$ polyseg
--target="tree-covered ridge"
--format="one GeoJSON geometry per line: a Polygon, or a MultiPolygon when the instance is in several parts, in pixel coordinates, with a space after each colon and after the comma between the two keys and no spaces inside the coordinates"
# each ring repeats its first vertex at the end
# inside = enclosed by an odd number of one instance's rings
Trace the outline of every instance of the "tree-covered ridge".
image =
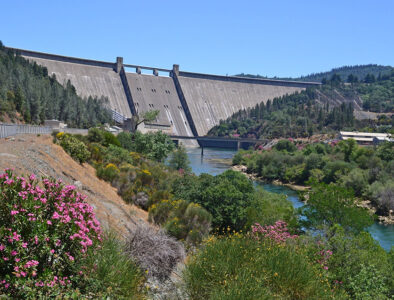
{"type": "Polygon", "coordinates": [[[273,99],[273,101],[268,100],[266,104],[262,103],[258,104],[253,108],[246,110],[242,110],[236,113],[230,118],[211,129],[208,134],[214,136],[235,136],[257,138],[301,137],[309,136],[317,132],[327,132],[347,128],[351,128],[354,126],[353,107],[351,103],[345,104],[332,108],[327,104],[322,106],[316,101],[317,95],[316,90],[308,89],[305,91],[273,99]]]}
{"type": "Polygon", "coordinates": [[[385,131],[393,127],[393,117],[383,115],[376,121],[359,121],[352,115],[355,108],[381,113],[392,113],[394,109],[394,71],[390,74],[376,78],[372,75],[368,76],[368,83],[358,81],[357,76],[349,75],[347,80],[352,83],[343,83],[338,75],[334,75],[321,86],[316,88],[309,88],[302,92],[275,98],[264,103],[263,102],[250,109],[237,111],[233,116],[211,129],[208,134],[214,136],[234,136],[258,138],[305,137],[318,133],[327,133],[342,130],[358,130],[363,129],[385,131]]]}
{"type": "Polygon", "coordinates": [[[40,124],[46,119],[56,119],[64,121],[71,127],[87,128],[94,125],[111,121],[111,113],[104,107],[108,100],[105,98],[93,98],[83,99],[77,95],[75,89],[68,81],[66,87],[57,82],[55,75],[49,76],[46,68],[30,62],[24,58],[10,50],[4,48],[0,41],[0,116],[5,113],[15,118],[15,112],[20,113],[20,118],[25,122],[29,123],[40,124]]]}
{"type": "MultiPolygon", "coordinates": [[[[368,75],[372,75],[376,78],[392,72],[394,68],[390,66],[385,66],[374,64],[369,64],[367,65],[343,66],[344,67],[334,68],[330,71],[324,72],[314,73],[296,78],[280,78],[274,77],[274,79],[304,81],[321,82],[325,78],[327,79],[332,77],[335,74],[339,75],[342,81],[346,81],[349,75],[355,75],[359,80],[363,81],[368,75]]],[[[240,73],[235,76],[238,76],[252,78],[269,78],[261,75],[256,75],[240,73]]]]}

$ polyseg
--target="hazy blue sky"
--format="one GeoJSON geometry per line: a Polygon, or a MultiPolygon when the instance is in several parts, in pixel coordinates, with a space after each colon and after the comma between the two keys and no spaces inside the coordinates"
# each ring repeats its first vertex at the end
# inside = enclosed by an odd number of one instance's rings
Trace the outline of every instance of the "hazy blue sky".
{"type": "Polygon", "coordinates": [[[147,1],[87,1],[83,0],[47,1],[16,1],[1,1],[0,39],[7,46],[79,57],[110,61],[115,61],[115,56],[123,56],[126,63],[169,68],[177,62],[182,70],[230,75],[242,72],[272,76],[297,76],[331,69],[337,66],[374,63],[394,66],[394,0],[346,0],[306,1],[300,0],[278,1],[216,1],[212,0],[186,1],[147,1]]]}

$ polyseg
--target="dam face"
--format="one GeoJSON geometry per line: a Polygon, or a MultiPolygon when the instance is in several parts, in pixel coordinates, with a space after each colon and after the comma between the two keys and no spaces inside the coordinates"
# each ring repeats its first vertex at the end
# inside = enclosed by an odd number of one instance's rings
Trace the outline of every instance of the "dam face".
{"type": "Polygon", "coordinates": [[[206,135],[211,128],[219,124],[220,120],[225,120],[233,114],[241,109],[246,109],[254,106],[258,103],[264,102],[265,103],[270,99],[303,90],[306,87],[302,85],[291,85],[277,81],[263,81],[259,80],[255,81],[247,79],[221,76],[214,76],[202,74],[196,74],[184,72],[180,72],[178,79],[196,127],[197,133],[200,136],[206,135]]]}
{"type": "MultiPolygon", "coordinates": [[[[154,126],[162,126],[165,131],[166,126],[172,135],[185,136],[193,136],[186,116],[176,90],[173,79],[169,77],[149,75],[133,73],[126,73],[127,82],[130,88],[131,95],[136,113],[140,113],[155,109],[161,110],[158,117],[151,125],[154,126]]],[[[147,123],[145,126],[150,127],[147,123]]]]}
{"type": "Polygon", "coordinates": [[[68,80],[73,84],[78,95],[82,97],[98,96],[108,97],[110,109],[121,115],[121,121],[134,115],[156,109],[160,111],[157,119],[148,124],[141,124],[139,128],[143,131],[156,130],[161,130],[167,134],[179,136],[203,136],[213,127],[229,117],[240,109],[246,109],[262,102],[266,102],[270,99],[303,90],[307,87],[319,85],[318,83],[258,79],[204,74],[179,71],[179,66],[175,64],[172,70],[123,64],[123,59],[119,56],[115,63],[68,57],[19,49],[12,49],[27,59],[47,68],[50,75],[55,74],[57,79],[61,84],[66,85],[68,80]],[[151,70],[153,75],[141,74],[141,69],[151,70]],[[171,76],[159,76],[159,71],[166,72],[171,76]],[[136,72],[126,72],[126,68],[135,68],[136,72]]]}

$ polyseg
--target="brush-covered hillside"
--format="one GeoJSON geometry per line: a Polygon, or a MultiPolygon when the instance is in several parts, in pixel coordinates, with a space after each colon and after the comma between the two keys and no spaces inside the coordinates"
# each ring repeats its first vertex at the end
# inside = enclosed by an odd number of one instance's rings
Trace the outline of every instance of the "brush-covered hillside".
{"type": "Polygon", "coordinates": [[[65,88],[57,81],[55,76],[48,76],[48,71],[46,68],[30,62],[11,50],[4,48],[0,41],[0,121],[5,121],[9,116],[12,122],[22,122],[40,124],[46,119],[56,119],[64,121],[71,127],[85,128],[111,121],[111,113],[104,107],[108,99],[102,98],[93,98],[83,99],[77,95],[75,89],[69,81],[65,88]]]}
{"type": "Polygon", "coordinates": [[[340,75],[334,75],[321,86],[316,88],[309,88],[302,92],[273,99],[264,104],[263,102],[250,109],[239,111],[227,120],[221,121],[219,125],[211,129],[208,134],[212,136],[233,136],[263,138],[306,137],[314,134],[336,132],[340,130],[361,130],[390,131],[393,125],[394,99],[394,71],[378,78],[371,76],[369,82],[359,82],[354,75],[349,75],[350,83],[342,81],[340,75]]]}

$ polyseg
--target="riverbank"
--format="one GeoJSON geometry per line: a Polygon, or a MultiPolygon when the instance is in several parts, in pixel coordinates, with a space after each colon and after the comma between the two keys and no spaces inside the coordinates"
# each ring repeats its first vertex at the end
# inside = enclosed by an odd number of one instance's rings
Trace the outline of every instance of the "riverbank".
{"type": "MultiPolygon", "coordinates": [[[[247,167],[243,165],[235,165],[230,167],[232,168],[231,169],[235,171],[238,171],[246,175],[249,179],[257,181],[264,181],[264,179],[260,177],[256,174],[253,174],[247,173],[247,167]]],[[[310,189],[310,187],[306,186],[297,185],[288,183],[284,183],[278,180],[273,180],[275,181],[269,182],[275,185],[284,186],[285,186],[295,191],[306,191],[310,189]]]]}
{"type": "MultiPolygon", "coordinates": [[[[394,225],[394,214],[391,210],[389,216],[382,216],[376,214],[376,209],[369,200],[362,200],[358,205],[358,206],[366,208],[370,213],[374,214],[377,218],[379,223],[383,225],[394,225]]],[[[256,181],[264,181],[264,179],[260,177],[256,174],[247,173],[247,166],[243,165],[235,165],[230,167],[232,170],[240,172],[246,175],[250,179],[256,181]]],[[[284,183],[278,180],[275,180],[270,183],[275,184],[273,185],[285,186],[295,191],[299,191],[303,192],[309,190],[311,187],[292,184],[284,183]]]]}

